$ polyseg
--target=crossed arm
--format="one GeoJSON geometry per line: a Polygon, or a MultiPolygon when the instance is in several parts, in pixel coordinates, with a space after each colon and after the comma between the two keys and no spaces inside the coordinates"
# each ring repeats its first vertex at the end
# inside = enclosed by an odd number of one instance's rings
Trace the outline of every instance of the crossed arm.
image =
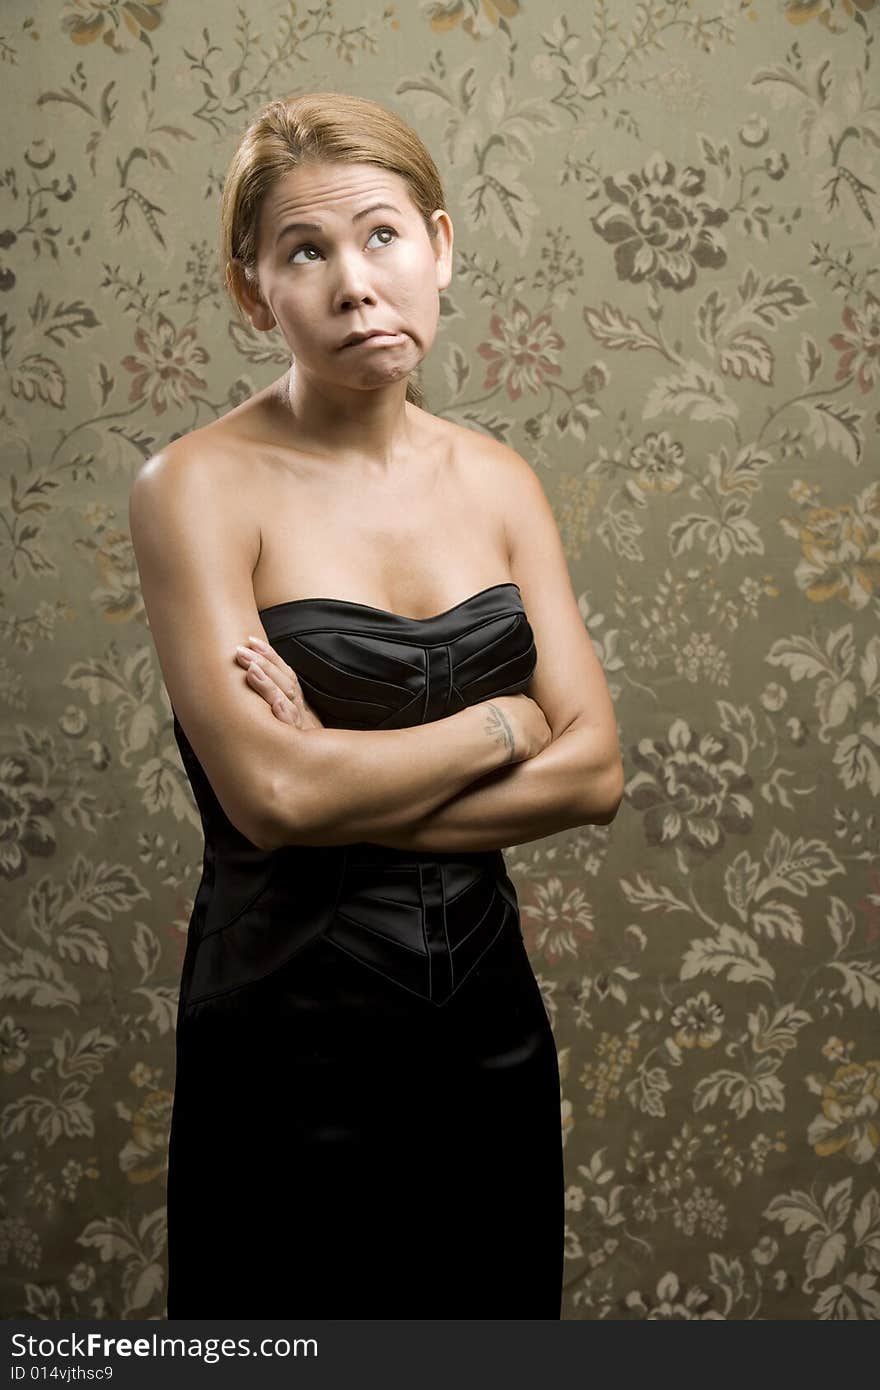
{"type": "Polygon", "coordinates": [[[435,852],[478,852],[529,842],[587,822],[607,824],[614,816],[620,799],[616,766],[609,767],[594,733],[587,725],[575,723],[535,757],[488,773],[427,815],[392,834],[379,835],[374,842],[397,848],[435,852]]]}
{"type": "MultiPolygon", "coordinates": [[[[428,813],[394,829],[371,833],[371,842],[395,848],[433,852],[479,852],[529,842],[587,822],[606,824],[614,817],[622,794],[618,762],[609,753],[607,737],[578,717],[535,756],[514,764],[504,765],[484,775],[428,813]]],[[[305,705],[289,667],[266,641],[252,638],[250,651],[249,678],[252,688],[266,700],[278,720],[296,729],[305,705]]],[[[241,666],[249,664],[242,654],[241,666]]]]}

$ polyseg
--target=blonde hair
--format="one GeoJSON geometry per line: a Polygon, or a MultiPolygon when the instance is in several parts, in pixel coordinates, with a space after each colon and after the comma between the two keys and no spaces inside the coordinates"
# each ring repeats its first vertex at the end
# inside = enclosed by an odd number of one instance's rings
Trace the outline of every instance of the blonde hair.
{"type": "MultiPolygon", "coordinates": [[[[371,163],[399,175],[407,182],[412,201],[421,214],[430,237],[438,235],[430,214],[445,207],[445,197],[440,177],[431,155],[414,131],[392,111],[370,99],[333,91],[318,91],[272,100],[251,120],[234,153],[226,173],[221,202],[220,266],[225,286],[241,318],[245,319],[237,272],[242,273],[250,286],[256,286],[257,237],[260,210],[264,197],[285,175],[306,163],[318,161],[371,163]]],[[[421,408],[425,401],[418,371],[408,379],[406,399],[421,408]]]]}

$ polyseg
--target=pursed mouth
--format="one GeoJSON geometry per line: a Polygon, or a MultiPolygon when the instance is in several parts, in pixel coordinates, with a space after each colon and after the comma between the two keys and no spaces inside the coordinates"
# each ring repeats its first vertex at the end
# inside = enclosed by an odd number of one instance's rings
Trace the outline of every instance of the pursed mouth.
{"type": "Polygon", "coordinates": [[[389,338],[396,339],[405,336],[399,331],[384,331],[372,333],[362,338],[343,344],[341,350],[351,347],[359,346],[379,338],[389,338]]]}

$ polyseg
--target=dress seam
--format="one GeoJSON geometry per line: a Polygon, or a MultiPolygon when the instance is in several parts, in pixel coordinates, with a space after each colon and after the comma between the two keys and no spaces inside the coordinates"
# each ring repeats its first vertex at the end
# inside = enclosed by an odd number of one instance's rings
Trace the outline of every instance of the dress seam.
{"type": "Polygon", "coordinates": [[[349,915],[338,906],[333,917],[340,918],[354,926],[406,951],[410,952],[418,956],[422,956],[422,952],[416,946],[409,946],[382,932],[368,926],[361,921],[349,915]]]}

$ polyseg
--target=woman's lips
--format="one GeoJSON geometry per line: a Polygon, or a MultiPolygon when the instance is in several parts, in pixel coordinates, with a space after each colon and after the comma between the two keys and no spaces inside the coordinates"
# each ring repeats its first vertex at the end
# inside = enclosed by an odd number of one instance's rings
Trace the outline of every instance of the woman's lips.
{"type": "Polygon", "coordinates": [[[362,348],[369,345],[378,346],[391,346],[403,341],[406,336],[402,333],[384,333],[380,334],[374,334],[366,338],[354,343],[346,344],[346,349],[357,348],[362,348]]]}

